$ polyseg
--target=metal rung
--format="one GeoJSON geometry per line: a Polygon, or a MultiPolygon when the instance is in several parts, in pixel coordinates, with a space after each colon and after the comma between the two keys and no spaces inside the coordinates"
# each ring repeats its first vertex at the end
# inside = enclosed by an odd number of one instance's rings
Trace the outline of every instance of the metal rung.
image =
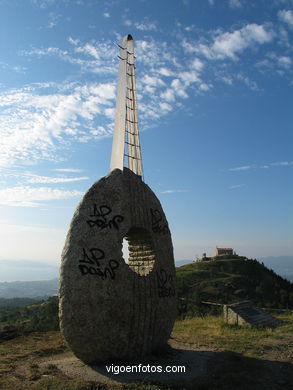
{"type": "Polygon", "coordinates": [[[131,135],[136,136],[138,136],[138,133],[134,133],[129,131],[126,129],[126,132],[131,135]]]}
{"type": "Polygon", "coordinates": [[[127,154],[124,154],[125,157],[126,155],[126,157],[134,159],[139,161],[140,160],[142,159],[140,158],[131,156],[127,154]]]}
{"type": "Polygon", "coordinates": [[[127,142],[126,140],[125,143],[132,146],[140,148],[139,147],[139,145],[127,142]]]}
{"type": "Polygon", "coordinates": [[[126,118],[126,122],[127,121],[134,124],[138,124],[138,121],[132,121],[126,118]]]}
{"type": "Polygon", "coordinates": [[[125,61],[126,61],[126,58],[123,58],[118,55],[117,57],[122,60],[125,61]]]}

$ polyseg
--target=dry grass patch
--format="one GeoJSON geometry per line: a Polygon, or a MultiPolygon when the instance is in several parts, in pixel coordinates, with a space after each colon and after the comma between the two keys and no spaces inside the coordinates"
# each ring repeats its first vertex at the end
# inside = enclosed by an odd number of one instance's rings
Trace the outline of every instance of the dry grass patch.
{"type": "Polygon", "coordinates": [[[219,351],[230,351],[243,354],[249,357],[263,357],[270,347],[272,350],[285,348],[290,358],[289,346],[293,347],[293,315],[281,315],[277,317],[284,321],[283,325],[273,329],[259,329],[248,327],[243,327],[233,326],[225,324],[223,318],[213,316],[201,318],[195,318],[176,322],[172,335],[175,340],[182,341],[188,343],[194,344],[199,347],[205,347],[212,348],[219,351]]]}

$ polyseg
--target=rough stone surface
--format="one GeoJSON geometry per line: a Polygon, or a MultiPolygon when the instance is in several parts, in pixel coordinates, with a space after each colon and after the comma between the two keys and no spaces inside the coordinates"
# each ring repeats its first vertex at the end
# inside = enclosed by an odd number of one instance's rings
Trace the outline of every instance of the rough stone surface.
{"type": "Polygon", "coordinates": [[[71,223],[63,251],[59,290],[60,304],[59,311],[61,331],[75,355],[86,363],[98,362],[142,357],[161,348],[167,341],[172,330],[176,315],[175,270],[171,237],[167,221],[159,201],[152,191],[137,175],[126,168],[122,171],[117,169],[98,181],[90,188],[77,208],[71,223]],[[129,245],[129,264],[123,260],[122,245],[123,238],[127,238],[129,245]]]}
{"type": "Polygon", "coordinates": [[[266,327],[273,328],[281,324],[282,322],[268,313],[261,309],[255,306],[252,302],[248,301],[244,301],[229,305],[223,305],[224,319],[226,323],[234,325],[238,325],[242,326],[245,325],[249,325],[255,327],[266,327]]]}

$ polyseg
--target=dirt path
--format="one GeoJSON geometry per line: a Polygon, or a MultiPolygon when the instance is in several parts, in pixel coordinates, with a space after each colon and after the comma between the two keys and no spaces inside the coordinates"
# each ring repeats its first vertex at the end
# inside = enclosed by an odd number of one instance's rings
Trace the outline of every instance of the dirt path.
{"type": "Polygon", "coordinates": [[[98,382],[107,385],[118,385],[136,382],[159,383],[169,385],[180,385],[187,388],[196,378],[205,376],[207,372],[208,361],[216,356],[217,352],[205,348],[195,349],[186,343],[170,342],[170,348],[164,357],[152,357],[148,359],[127,363],[123,363],[123,366],[129,366],[132,372],[114,373],[113,371],[117,369],[117,363],[111,367],[111,363],[91,366],[86,365],[74,356],[63,357],[60,359],[53,358],[42,362],[41,365],[54,365],[64,374],[70,378],[81,378],[84,380],[98,382]],[[171,369],[176,370],[181,372],[166,372],[171,369]],[[112,373],[107,371],[107,367],[112,369],[112,373]],[[154,372],[159,369],[162,372],[154,372]]]}

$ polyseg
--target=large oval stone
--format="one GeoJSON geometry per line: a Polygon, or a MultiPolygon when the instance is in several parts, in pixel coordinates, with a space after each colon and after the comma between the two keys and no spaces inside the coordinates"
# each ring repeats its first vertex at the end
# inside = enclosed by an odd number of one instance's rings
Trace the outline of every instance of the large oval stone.
{"type": "Polygon", "coordinates": [[[139,358],[161,348],[167,341],[172,330],[176,315],[175,272],[172,243],[167,221],[159,201],[152,191],[140,178],[125,167],[123,171],[117,169],[98,181],[90,188],[77,208],[71,223],[63,251],[59,291],[60,303],[59,313],[61,330],[68,344],[77,357],[86,363],[93,363],[112,360],[139,358]],[[129,241],[129,259],[127,264],[123,258],[122,244],[124,237],[129,241]]]}

